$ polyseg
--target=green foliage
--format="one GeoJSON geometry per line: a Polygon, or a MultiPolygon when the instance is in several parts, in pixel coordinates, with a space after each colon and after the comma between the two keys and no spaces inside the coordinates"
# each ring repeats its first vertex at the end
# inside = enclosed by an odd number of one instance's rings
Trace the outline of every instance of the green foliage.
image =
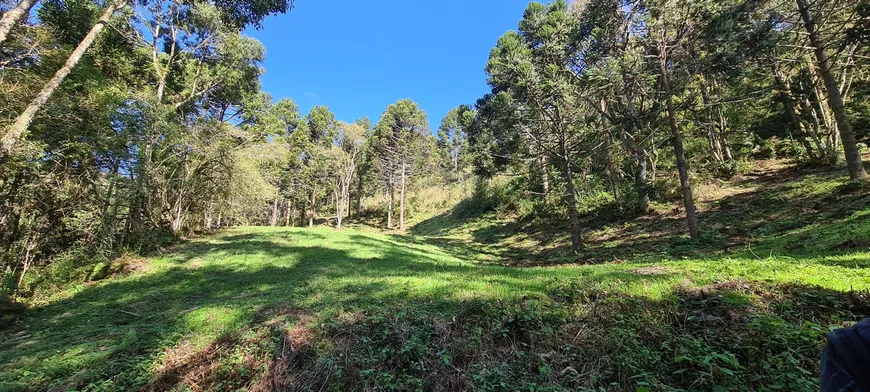
{"type": "Polygon", "coordinates": [[[436,238],[412,238],[349,230],[269,228],[244,228],[196,239],[152,260],[131,275],[75,287],[46,299],[39,312],[25,314],[16,326],[5,332],[10,349],[0,353],[0,382],[7,389],[37,389],[54,387],[181,390],[194,384],[212,389],[246,389],[265,384],[287,387],[363,388],[369,384],[398,389],[583,390],[648,388],[662,390],[702,388],[817,390],[816,365],[827,328],[859,320],[867,309],[867,270],[848,267],[841,254],[796,254],[759,261],[750,253],[715,258],[642,261],[644,256],[627,263],[523,269],[470,263],[455,256],[458,252],[436,238]],[[275,378],[270,366],[278,366],[289,378],[275,378]],[[576,364],[587,363],[596,357],[595,366],[585,371],[576,364]]]}
{"type": "MultiPolygon", "coordinates": [[[[274,99],[259,90],[265,47],[240,32],[294,6],[287,0],[208,1],[145,0],[116,16],[31,123],[24,138],[0,164],[0,336],[0,390],[172,390],[315,389],[599,391],[604,390],[815,390],[823,332],[855,321],[868,313],[867,189],[843,182],[837,169],[784,168],[782,159],[834,165],[842,149],[838,124],[809,53],[791,7],[767,2],[605,1],[529,3],[517,28],[498,38],[485,67],[491,91],[472,106],[450,109],[433,136],[425,111],[409,98],[387,106],[375,126],[366,117],[346,125],[327,106],[315,106],[304,117],[292,99],[274,99]],[[683,162],[667,145],[682,136],[692,190],[701,205],[703,229],[692,241],[682,236],[683,162]],[[372,223],[411,232],[245,227],[322,225],[340,228],[352,215],[357,223],[372,223]],[[28,313],[15,300],[35,306],[28,313]]],[[[0,118],[15,119],[92,27],[101,10],[99,2],[46,0],[37,9],[38,20],[17,27],[0,52],[0,118]]],[[[831,68],[849,93],[846,113],[858,129],[869,122],[866,29],[870,6],[864,1],[825,8],[812,5],[823,39],[843,46],[831,68]]]]}

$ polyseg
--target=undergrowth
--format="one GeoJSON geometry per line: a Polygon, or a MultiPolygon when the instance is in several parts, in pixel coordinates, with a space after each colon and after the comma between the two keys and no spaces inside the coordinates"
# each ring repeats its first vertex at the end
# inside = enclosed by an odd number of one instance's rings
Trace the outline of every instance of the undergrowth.
{"type": "MultiPolygon", "coordinates": [[[[108,279],[49,290],[31,298],[27,312],[3,316],[7,325],[0,333],[0,390],[168,391],[243,390],[404,390],[559,391],[818,390],[818,364],[826,331],[855,323],[870,313],[870,225],[867,189],[847,187],[830,171],[800,172],[781,168],[744,177],[706,194],[701,216],[707,230],[698,243],[681,236],[679,222],[665,209],[645,217],[609,217],[588,232],[589,250],[580,256],[560,254],[559,230],[490,210],[473,217],[452,216],[418,225],[412,235],[355,230],[272,228],[241,228],[190,240],[151,260],[128,260],[127,266],[108,279]]],[[[590,212],[587,223],[605,219],[590,212]]]]}

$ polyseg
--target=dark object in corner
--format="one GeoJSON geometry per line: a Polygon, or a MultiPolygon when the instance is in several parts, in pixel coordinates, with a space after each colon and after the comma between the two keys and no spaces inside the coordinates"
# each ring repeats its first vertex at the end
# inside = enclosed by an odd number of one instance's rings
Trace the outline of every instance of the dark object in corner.
{"type": "Polygon", "coordinates": [[[840,391],[845,392],[870,392],[870,319],[866,319],[852,327],[831,331],[827,336],[828,342],[822,358],[821,369],[821,392],[828,392],[840,391]]]}

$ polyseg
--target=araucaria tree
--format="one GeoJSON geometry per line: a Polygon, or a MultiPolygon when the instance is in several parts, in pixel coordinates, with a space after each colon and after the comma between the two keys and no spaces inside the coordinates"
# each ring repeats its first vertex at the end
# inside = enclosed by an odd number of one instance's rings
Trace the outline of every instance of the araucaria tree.
{"type": "Polygon", "coordinates": [[[437,132],[438,140],[438,145],[444,162],[448,164],[448,167],[454,174],[459,173],[466,160],[468,145],[465,127],[469,124],[470,117],[473,117],[473,113],[461,107],[457,107],[450,110],[443,118],[437,132]]]}
{"type": "Polygon", "coordinates": [[[512,123],[537,152],[547,156],[547,161],[556,166],[564,191],[562,199],[567,209],[572,248],[576,253],[583,249],[582,229],[578,209],[578,192],[574,184],[575,168],[579,158],[591,150],[590,135],[587,117],[592,111],[584,98],[577,67],[581,34],[578,21],[570,12],[568,4],[562,0],[545,5],[532,2],[526,10],[517,32],[511,31],[502,36],[491,53],[486,69],[493,92],[508,94],[502,99],[510,101],[508,113],[501,113],[516,118],[512,123]]]}
{"type": "Polygon", "coordinates": [[[374,129],[373,136],[373,149],[376,156],[378,173],[389,199],[389,204],[387,210],[387,228],[393,228],[393,215],[396,191],[399,191],[399,230],[405,230],[406,194],[417,169],[415,165],[427,152],[425,148],[425,139],[429,132],[427,115],[411,99],[404,99],[397,102],[387,107],[374,129]]]}

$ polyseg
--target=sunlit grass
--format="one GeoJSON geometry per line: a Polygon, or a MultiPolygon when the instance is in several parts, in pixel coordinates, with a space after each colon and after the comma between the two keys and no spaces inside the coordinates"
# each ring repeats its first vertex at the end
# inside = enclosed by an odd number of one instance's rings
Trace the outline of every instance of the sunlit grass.
{"type": "Polygon", "coordinates": [[[614,264],[521,268],[469,263],[432,244],[402,242],[402,236],[327,229],[238,228],[214,237],[198,238],[168,254],[153,259],[146,271],[80,288],[33,312],[22,335],[7,334],[1,356],[3,381],[24,386],[86,378],[113,377],[114,368],[152,368],[166,349],[182,341],[201,348],[222,334],[246,324],[260,307],[278,303],[306,309],[322,322],[344,313],[377,311],[405,306],[409,303],[428,304],[432,313],[449,313],[464,300],[509,300],[527,296],[546,296],[554,287],[566,282],[580,282],[581,286],[657,299],[670,295],[678,286],[697,286],[732,279],[803,283],[838,291],[870,290],[870,253],[864,251],[804,257],[766,254],[759,259],[750,254],[702,259],[644,261],[614,264]],[[637,269],[656,266],[656,274],[644,274],[637,269]]]}
{"type": "MultiPolygon", "coordinates": [[[[601,255],[616,247],[632,257],[610,257],[606,263],[584,265],[582,256],[560,258],[561,265],[518,268],[508,265],[522,248],[532,255],[535,241],[527,234],[488,238],[504,222],[491,216],[454,226],[433,237],[397,235],[354,229],[239,228],[192,240],[148,261],[146,267],[127,276],[74,287],[37,302],[21,324],[3,332],[0,353],[0,390],[56,389],[135,389],[145,384],[173,357],[200,349],[255,322],[258,313],[275,306],[304,311],[312,327],[372,314],[394,315],[409,312],[447,318],[469,301],[509,302],[529,298],[546,298],[565,285],[655,301],[670,299],[680,290],[734,280],[805,285],[841,293],[870,290],[870,208],[858,200],[830,213],[813,211],[811,201],[835,193],[843,184],[839,178],[812,175],[782,187],[783,193],[761,199],[758,213],[746,219],[748,242],[723,252],[718,237],[696,244],[680,236],[655,242],[647,236],[634,238],[638,245],[614,238],[593,245],[591,251],[601,255]],[[790,211],[780,211],[779,204],[791,200],[790,211]],[[509,246],[518,246],[509,253],[499,252],[509,246]],[[492,241],[478,241],[476,234],[492,241]]],[[[725,215],[707,223],[725,231],[742,217],[725,215]]],[[[622,227],[602,227],[597,235],[612,236],[641,224],[627,221],[622,227]]],[[[755,300],[751,294],[724,293],[728,303],[745,304],[755,300]]]]}

